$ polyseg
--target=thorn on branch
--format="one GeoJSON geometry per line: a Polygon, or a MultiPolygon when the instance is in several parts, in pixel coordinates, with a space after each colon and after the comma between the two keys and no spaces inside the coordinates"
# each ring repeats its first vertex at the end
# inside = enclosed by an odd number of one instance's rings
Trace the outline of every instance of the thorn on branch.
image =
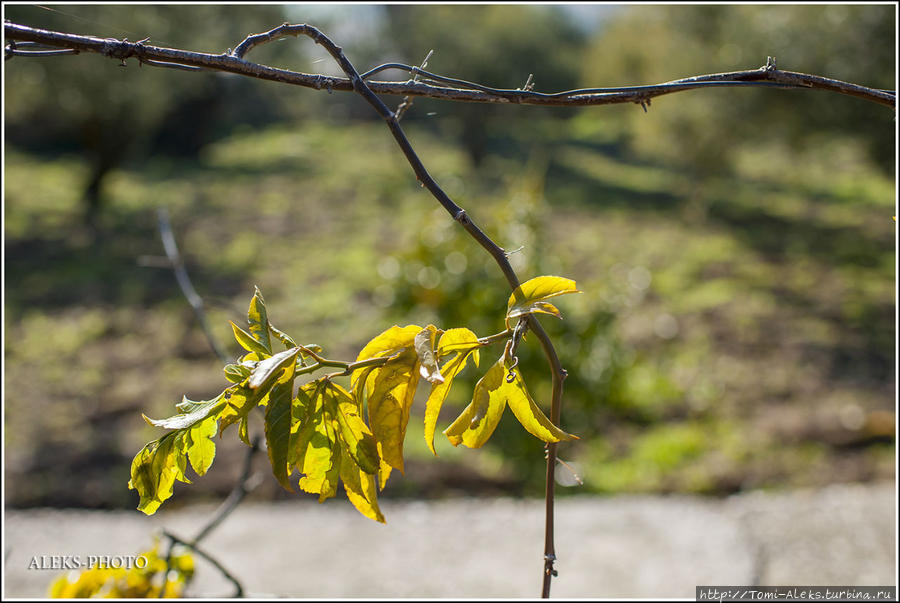
{"type": "Polygon", "coordinates": [[[534,90],[533,74],[531,73],[530,73],[527,79],[525,84],[521,89],[521,90],[530,92],[534,90]]]}
{"type": "MultiPolygon", "coordinates": [[[[413,98],[408,95],[403,98],[394,115],[394,119],[399,122],[405,113],[413,104],[413,98]]],[[[427,54],[419,69],[423,70],[426,68],[428,61],[434,52],[432,48],[427,54]]],[[[414,68],[413,71],[414,74],[409,83],[415,84],[418,79],[419,72],[414,68]]]]}

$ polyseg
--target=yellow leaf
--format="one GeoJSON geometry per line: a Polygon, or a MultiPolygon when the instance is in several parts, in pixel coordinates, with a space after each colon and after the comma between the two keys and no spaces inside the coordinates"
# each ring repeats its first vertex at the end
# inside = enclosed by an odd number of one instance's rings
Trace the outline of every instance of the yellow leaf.
{"type": "Polygon", "coordinates": [[[246,419],[248,414],[259,402],[266,392],[262,390],[253,390],[237,385],[224,390],[222,397],[226,404],[218,415],[220,420],[219,427],[219,434],[220,438],[226,429],[234,423],[241,421],[241,439],[249,445],[249,441],[246,438],[246,419]]]}
{"type": "MultiPolygon", "coordinates": [[[[267,447],[267,452],[274,475],[280,484],[288,491],[294,491],[289,480],[292,469],[288,462],[292,420],[292,400],[294,377],[294,368],[299,348],[292,348],[289,355],[277,362],[277,367],[272,370],[275,381],[267,395],[268,400],[266,408],[264,429],[267,447]]],[[[282,352],[259,364],[261,368],[266,362],[273,361],[286,352],[282,352]]],[[[249,378],[251,387],[256,373],[249,378]]]]}
{"type": "Polygon", "coordinates": [[[507,385],[508,398],[507,402],[517,419],[527,431],[536,437],[546,442],[555,442],[579,439],[578,437],[563,431],[553,424],[544,414],[533,400],[528,392],[524,382],[518,369],[514,369],[515,378],[512,384],[507,385]]]}
{"type": "Polygon", "coordinates": [[[444,364],[443,370],[444,382],[433,384],[426,405],[424,424],[424,435],[426,443],[431,452],[436,455],[433,439],[440,410],[448,394],[454,378],[465,366],[467,359],[473,352],[477,355],[478,340],[476,335],[470,330],[463,328],[447,330],[441,337],[438,347],[438,353],[440,357],[449,356],[455,353],[454,357],[444,364]]]}
{"type": "Polygon", "coordinates": [[[348,455],[341,455],[340,476],[343,481],[346,494],[349,500],[360,513],[369,518],[384,524],[385,519],[378,506],[377,500],[375,476],[361,471],[348,455]]]}
{"type": "Polygon", "coordinates": [[[342,454],[340,444],[335,440],[332,444],[331,466],[325,474],[321,486],[317,502],[321,503],[330,498],[335,496],[337,492],[337,488],[340,477],[341,463],[342,454]]]}
{"type": "Polygon", "coordinates": [[[300,387],[297,394],[292,401],[291,410],[291,430],[287,457],[288,465],[297,467],[302,472],[303,458],[314,429],[315,422],[312,418],[315,411],[318,398],[316,391],[321,381],[314,381],[300,387]]]}
{"type": "Polygon", "coordinates": [[[383,490],[390,476],[392,471],[392,467],[385,462],[383,458],[379,458],[379,462],[378,477],[377,481],[379,490],[383,490]]]}
{"type": "Polygon", "coordinates": [[[405,433],[409,417],[409,412],[418,381],[418,358],[411,346],[389,361],[377,371],[373,371],[367,380],[369,424],[373,432],[378,445],[379,456],[389,465],[403,472],[404,468],[402,452],[405,433]]]}
{"type": "Polygon", "coordinates": [[[196,424],[186,431],[184,438],[185,450],[192,467],[198,475],[204,475],[212,463],[215,457],[215,443],[213,439],[217,431],[217,418],[212,416],[196,424]]]}
{"type": "Polygon", "coordinates": [[[261,357],[267,357],[271,355],[270,351],[265,346],[259,342],[250,334],[231,321],[231,324],[236,341],[247,351],[256,353],[261,357]]]}
{"type": "Polygon", "coordinates": [[[509,311],[506,318],[516,318],[525,314],[532,313],[542,313],[549,314],[561,319],[562,317],[560,311],[552,304],[548,302],[535,302],[523,308],[515,308],[509,311]]]}
{"type": "Polygon", "coordinates": [[[271,342],[269,335],[269,330],[270,326],[268,322],[265,303],[259,288],[255,286],[255,292],[250,304],[248,311],[248,321],[250,332],[253,338],[270,354],[272,353],[271,342]]]}
{"type": "Polygon", "coordinates": [[[136,489],[141,498],[138,509],[148,515],[154,514],[161,504],[172,496],[175,479],[190,484],[185,475],[186,465],[185,456],[180,452],[183,446],[181,438],[183,431],[173,431],[145,446],[134,458],[131,467],[131,478],[128,485],[129,489],[136,489]]]}
{"type": "Polygon", "coordinates": [[[373,358],[377,358],[392,355],[403,350],[414,346],[415,337],[423,328],[416,325],[411,325],[404,327],[400,327],[395,325],[388,329],[371,340],[360,352],[357,358],[357,361],[373,358]]]}
{"type": "Polygon", "coordinates": [[[439,341],[437,350],[439,358],[442,359],[452,354],[471,351],[478,348],[478,339],[476,334],[467,328],[454,328],[444,331],[439,341]]]}
{"type": "Polygon", "coordinates": [[[481,447],[490,437],[498,424],[506,405],[507,391],[505,378],[506,372],[502,357],[488,371],[475,386],[472,402],[466,408],[461,415],[443,432],[454,446],[461,444],[471,448],[481,447]]]}
{"type": "Polygon", "coordinates": [[[326,483],[328,470],[332,469],[334,432],[330,425],[331,421],[326,415],[324,405],[319,412],[314,413],[310,420],[314,421],[312,432],[308,441],[306,449],[302,455],[302,472],[306,475],[300,479],[299,486],[303,491],[320,494],[326,483]]]}
{"type": "Polygon", "coordinates": [[[581,292],[576,289],[576,284],[574,280],[555,276],[540,276],[527,281],[515,289],[508,300],[507,325],[510,319],[534,312],[548,313],[560,317],[559,312],[553,305],[544,303],[548,299],[561,295],[581,292]]]}
{"type": "Polygon", "coordinates": [[[346,451],[362,470],[373,475],[378,469],[379,461],[376,443],[371,431],[359,415],[357,404],[345,389],[329,381],[326,385],[329,400],[333,406],[332,413],[338,425],[336,430],[345,446],[346,451]]]}

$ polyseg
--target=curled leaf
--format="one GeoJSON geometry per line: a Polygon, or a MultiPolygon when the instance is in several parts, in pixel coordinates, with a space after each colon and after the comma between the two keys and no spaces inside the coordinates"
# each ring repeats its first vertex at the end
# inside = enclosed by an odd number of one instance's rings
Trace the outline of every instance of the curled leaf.
{"type": "Polygon", "coordinates": [[[420,368],[420,375],[430,383],[435,384],[444,382],[444,377],[441,375],[434,349],[435,340],[437,333],[437,329],[432,325],[428,325],[415,336],[414,345],[419,360],[420,368]]]}
{"type": "Polygon", "coordinates": [[[252,371],[249,378],[248,385],[251,389],[258,389],[270,380],[275,375],[285,368],[290,366],[290,372],[293,376],[293,368],[299,349],[295,347],[276,354],[259,362],[252,371]]]}
{"type": "Polygon", "coordinates": [[[517,368],[510,371],[515,375],[514,380],[507,385],[508,397],[508,404],[519,422],[529,433],[546,442],[556,442],[580,439],[576,436],[565,432],[552,423],[544,414],[531,397],[517,368]]]}
{"type": "Polygon", "coordinates": [[[250,367],[240,364],[226,364],[223,370],[226,378],[233,383],[241,383],[249,376],[251,371],[250,367]]]}
{"type": "Polygon", "coordinates": [[[223,397],[224,392],[212,400],[199,402],[194,402],[184,398],[183,402],[176,405],[176,408],[187,410],[189,411],[165,419],[155,420],[143,415],[144,420],[151,425],[162,428],[178,430],[187,428],[209,417],[218,413],[224,407],[226,403],[223,397]]]}
{"type": "Polygon", "coordinates": [[[275,326],[270,323],[268,326],[270,331],[275,337],[281,341],[285,348],[289,348],[298,347],[296,342],[289,336],[285,333],[276,328],[275,326]]]}
{"type": "Polygon", "coordinates": [[[250,304],[248,311],[248,321],[250,333],[255,341],[259,343],[268,354],[272,354],[271,342],[269,335],[270,326],[268,321],[265,302],[258,287],[255,287],[255,292],[250,304]]]}
{"type": "Polygon", "coordinates": [[[476,384],[472,401],[464,410],[462,414],[443,432],[454,446],[462,444],[470,448],[479,448],[489,439],[498,424],[506,405],[506,370],[501,357],[476,384]]]}
{"type": "Polygon", "coordinates": [[[478,338],[471,330],[463,328],[446,330],[441,337],[438,347],[438,353],[441,358],[453,355],[451,359],[445,363],[442,370],[444,378],[443,382],[432,384],[431,391],[426,402],[424,422],[424,435],[427,446],[432,453],[436,454],[434,446],[434,435],[441,407],[449,392],[453,379],[463,370],[470,355],[477,358],[478,338]]]}
{"type": "Polygon", "coordinates": [[[235,338],[239,345],[249,352],[254,352],[258,354],[262,357],[267,357],[271,355],[270,349],[268,349],[251,335],[245,331],[232,321],[230,323],[232,327],[235,338]]]}
{"type": "Polygon", "coordinates": [[[578,438],[561,430],[551,423],[531,398],[518,370],[512,367],[502,356],[489,370],[476,386],[472,401],[463,412],[444,432],[452,444],[456,446],[461,443],[469,448],[478,448],[488,440],[494,431],[507,404],[511,407],[517,419],[529,433],[546,442],[556,442],[578,438]],[[507,381],[507,376],[511,371],[514,376],[511,381],[507,381]]]}
{"type": "Polygon", "coordinates": [[[548,302],[535,302],[524,308],[513,308],[507,315],[507,319],[515,318],[530,313],[543,313],[551,315],[561,319],[562,317],[560,311],[552,304],[548,302]]]}
{"type": "Polygon", "coordinates": [[[576,289],[576,284],[574,280],[555,276],[541,276],[530,279],[515,289],[509,298],[506,323],[508,327],[510,319],[537,312],[551,314],[560,318],[560,313],[552,304],[546,303],[547,299],[561,295],[581,292],[576,289]]]}

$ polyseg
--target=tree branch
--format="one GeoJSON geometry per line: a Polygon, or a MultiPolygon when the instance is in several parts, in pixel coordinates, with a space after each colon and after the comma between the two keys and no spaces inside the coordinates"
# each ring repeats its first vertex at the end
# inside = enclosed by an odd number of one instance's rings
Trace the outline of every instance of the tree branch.
{"type": "MultiPolygon", "coordinates": [[[[227,579],[234,584],[236,591],[234,597],[243,597],[243,586],[222,564],[198,547],[200,542],[229,516],[243,500],[249,492],[255,488],[259,481],[251,478],[253,456],[259,451],[260,436],[256,435],[253,439],[250,446],[245,455],[241,474],[237,483],[229,495],[212,516],[192,540],[187,541],[163,529],[163,535],[167,537],[170,542],[166,556],[166,575],[171,565],[171,560],[174,544],[180,544],[192,550],[212,563],[223,575],[227,579]]],[[[160,598],[165,595],[165,587],[160,591],[160,598]]]]}
{"type": "MultiPolygon", "coordinates": [[[[706,87],[743,86],[819,89],[853,96],[894,108],[897,96],[893,91],[880,90],[819,76],[777,70],[773,61],[758,69],[697,76],[649,86],[580,89],[550,94],[532,91],[529,86],[514,90],[494,88],[428,72],[421,68],[398,63],[384,64],[360,75],[336,44],[315,27],[304,24],[293,25],[286,23],[267,32],[248,36],[233,50],[217,55],[172,49],[112,38],[104,39],[39,29],[8,22],[4,26],[6,38],[74,51],[94,52],[124,62],[129,58],[137,58],[141,64],[190,70],[203,69],[216,70],[316,89],[354,91],[364,98],[384,120],[419,181],[456,221],[492,256],[514,292],[520,283],[508,260],[506,252],[481,230],[467,213],[448,196],[430,175],[400,126],[398,117],[376,94],[428,97],[454,101],[566,106],[602,105],[634,102],[645,106],[651,98],[680,91],[706,87]],[[249,62],[244,58],[253,48],[283,37],[305,35],[325,48],[345,73],[346,78],[301,73],[249,62]],[[366,79],[387,69],[402,69],[429,81],[388,82],[376,81],[367,83],[366,79]],[[438,86],[435,82],[457,87],[438,86]]],[[[547,444],[545,549],[542,597],[549,597],[551,578],[556,575],[553,525],[556,443],[547,444]]],[[[538,339],[551,368],[552,382],[551,421],[559,425],[563,382],[567,375],[548,336],[533,314],[524,319],[538,339]]],[[[39,56],[15,48],[11,43],[6,49],[6,56],[39,56]]]]}
{"type": "Polygon", "coordinates": [[[165,251],[176,277],[177,282],[189,304],[193,309],[203,331],[212,350],[225,365],[230,361],[213,334],[206,316],[203,300],[197,293],[193,286],[188,274],[182,257],[177,246],[168,216],[168,210],[161,206],[158,210],[158,226],[165,251]]]}
{"type": "MultiPolygon", "coordinates": [[[[896,93],[815,75],[777,70],[770,64],[757,69],[696,76],[653,85],[580,89],[548,94],[525,89],[500,89],[430,73],[421,68],[400,63],[389,63],[377,67],[360,76],[363,80],[387,69],[399,69],[456,87],[437,86],[421,81],[392,82],[386,81],[369,82],[369,87],[374,93],[416,97],[426,97],[465,102],[508,103],[550,106],[585,106],[643,102],[662,95],[699,88],[745,86],[816,89],[854,96],[892,108],[896,107],[896,93]]],[[[235,50],[216,55],[167,48],[112,38],[99,38],[34,28],[6,21],[4,28],[6,40],[33,42],[54,48],[98,53],[122,61],[132,57],[152,66],[194,70],[198,68],[221,71],[321,90],[355,91],[352,79],[291,71],[250,62],[243,58],[252,48],[288,35],[306,35],[301,31],[306,25],[284,25],[265,33],[248,36],[235,50]]],[[[11,43],[5,50],[6,59],[16,56],[42,56],[33,51],[19,51],[11,43]]]]}

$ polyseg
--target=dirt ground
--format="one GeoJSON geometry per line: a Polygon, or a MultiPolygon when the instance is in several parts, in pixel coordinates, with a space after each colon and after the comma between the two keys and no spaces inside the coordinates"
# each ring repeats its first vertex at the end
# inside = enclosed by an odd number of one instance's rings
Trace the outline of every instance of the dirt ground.
{"type": "MultiPolygon", "coordinates": [[[[776,493],[750,492],[723,499],[687,497],[572,497],[557,501],[557,570],[552,592],[554,597],[694,597],[694,585],[897,585],[896,496],[893,482],[870,485],[834,485],[822,489],[776,493]]],[[[458,499],[435,502],[385,501],[382,506],[389,523],[381,525],[359,516],[346,501],[245,504],[205,541],[204,547],[241,580],[250,597],[474,597],[531,598],[540,595],[543,528],[543,501],[507,499],[458,499]]],[[[214,507],[192,507],[147,518],[138,513],[67,510],[8,511],[5,515],[4,597],[41,597],[58,571],[28,569],[33,557],[43,555],[133,554],[150,545],[152,530],[163,527],[183,537],[192,537],[214,507]]],[[[196,578],[187,593],[191,596],[230,596],[233,587],[206,561],[198,559],[196,578]]]]}

